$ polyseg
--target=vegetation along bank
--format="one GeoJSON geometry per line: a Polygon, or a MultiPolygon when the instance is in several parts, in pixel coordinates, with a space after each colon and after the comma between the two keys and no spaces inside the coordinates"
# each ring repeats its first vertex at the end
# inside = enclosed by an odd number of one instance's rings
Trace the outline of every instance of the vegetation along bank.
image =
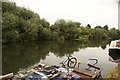
{"type": "Polygon", "coordinates": [[[23,7],[19,7],[15,5],[17,4],[13,2],[2,2],[2,14],[3,18],[2,25],[2,30],[3,34],[2,37],[2,41],[3,43],[12,42],[21,42],[26,41],[43,40],[55,40],[59,41],[70,40],[77,40],[81,41],[96,40],[113,39],[120,39],[120,31],[117,29],[113,28],[109,29],[108,25],[102,26],[104,27],[98,26],[94,27],[96,28],[91,28],[91,25],[89,24],[86,26],[82,26],[80,22],[76,22],[67,20],[67,21],[63,19],[57,20],[53,25],[49,25],[51,24],[43,18],[39,18],[41,17],[36,13],[30,10],[23,7]]]}

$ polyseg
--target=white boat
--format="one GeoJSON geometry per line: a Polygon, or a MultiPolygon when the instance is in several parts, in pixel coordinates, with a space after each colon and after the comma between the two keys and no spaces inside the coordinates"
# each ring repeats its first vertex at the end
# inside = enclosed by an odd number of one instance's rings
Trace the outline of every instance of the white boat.
{"type": "Polygon", "coordinates": [[[114,40],[113,42],[112,40],[109,48],[109,55],[113,60],[117,60],[120,59],[120,40],[114,40]]]}
{"type": "Polygon", "coordinates": [[[110,48],[109,47],[110,50],[115,49],[119,49],[120,51],[120,40],[113,40],[115,41],[111,41],[110,48]]]}

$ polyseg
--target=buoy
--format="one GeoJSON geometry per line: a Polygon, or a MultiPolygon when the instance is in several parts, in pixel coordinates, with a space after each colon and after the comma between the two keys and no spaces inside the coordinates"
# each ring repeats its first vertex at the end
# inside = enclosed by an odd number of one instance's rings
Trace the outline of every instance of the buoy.
{"type": "Polygon", "coordinates": [[[82,62],[78,61],[78,68],[79,66],[81,63],[82,62]]]}
{"type": "Polygon", "coordinates": [[[78,61],[79,64],[82,62],[78,61]]]}

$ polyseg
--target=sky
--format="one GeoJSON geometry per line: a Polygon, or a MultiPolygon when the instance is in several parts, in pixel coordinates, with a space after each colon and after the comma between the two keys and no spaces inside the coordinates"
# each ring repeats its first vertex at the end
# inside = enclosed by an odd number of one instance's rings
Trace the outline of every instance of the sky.
{"type": "Polygon", "coordinates": [[[73,21],[80,22],[82,26],[87,26],[85,25],[89,24],[93,27],[97,26],[101,26],[103,27],[104,25],[108,25],[110,29],[114,27],[118,29],[118,5],[117,0],[9,0],[15,2],[16,2],[17,5],[20,6],[27,8],[31,10],[40,15],[40,18],[44,18],[49,22],[51,23],[49,24],[54,24],[55,21],[59,19],[71,20],[73,21]]]}

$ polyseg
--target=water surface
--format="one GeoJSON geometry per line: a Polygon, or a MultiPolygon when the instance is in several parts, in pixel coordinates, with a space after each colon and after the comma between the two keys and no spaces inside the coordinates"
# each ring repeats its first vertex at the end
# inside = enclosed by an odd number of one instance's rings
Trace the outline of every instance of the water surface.
{"type": "Polygon", "coordinates": [[[111,42],[107,41],[101,41],[97,42],[93,41],[86,42],[72,41],[66,41],[62,42],[52,41],[38,41],[36,42],[32,42],[26,43],[28,42],[20,43],[15,43],[3,44],[3,74],[4,74],[12,72],[16,73],[19,69],[24,69],[33,65],[40,62],[49,65],[53,64],[54,65],[60,65],[60,62],[66,59],[66,55],[69,54],[76,57],[82,64],[81,63],[80,67],[85,68],[87,63],[88,59],[93,58],[100,60],[98,61],[100,62],[96,65],[103,69],[102,74],[104,76],[112,69],[116,66],[117,66],[117,63],[116,63],[109,61],[109,57],[108,53],[109,43],[111,42]]]}

